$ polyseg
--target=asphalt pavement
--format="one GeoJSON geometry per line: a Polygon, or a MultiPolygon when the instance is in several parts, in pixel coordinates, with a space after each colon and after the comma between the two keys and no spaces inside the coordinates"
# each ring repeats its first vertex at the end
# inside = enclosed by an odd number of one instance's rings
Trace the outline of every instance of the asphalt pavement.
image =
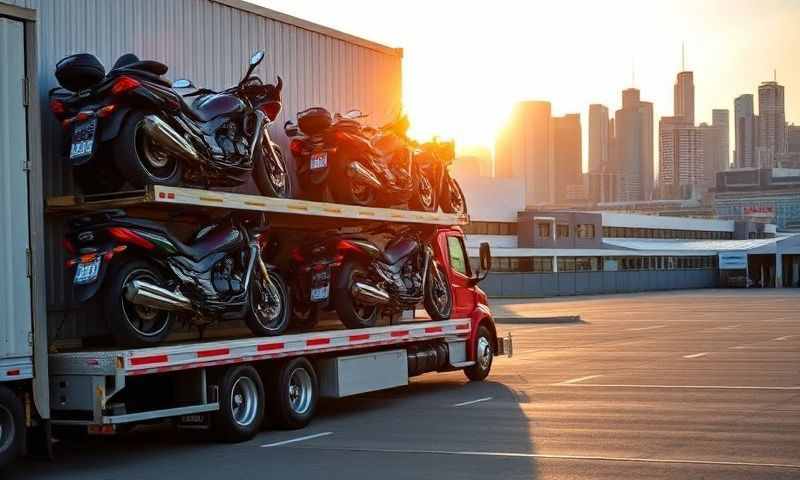
{"type": "Polygon", "coordinates": [[[530,300],[499,300],[491,303],[496,315],[505,317],[580,315],[583,322],[560,324],[503,324],[497,328],[514,336],[514,358],[497,358],[487,383],[469,383],[461,373],[430,374],[414,378],[408,387],[322,403],[317,419],[303,431],[264,431],[249,443],[213,444],[200,432],[177,432],[161,426],[142,428],[118,437],[85,439],[58,444],[56,462],[22,460],[3,476],[16,479],[64,478],[79,479],[327,478],[434,479],[444,478],[637,479],[800,479],[800,290],[702,290],[692,291],[530,300]]]}

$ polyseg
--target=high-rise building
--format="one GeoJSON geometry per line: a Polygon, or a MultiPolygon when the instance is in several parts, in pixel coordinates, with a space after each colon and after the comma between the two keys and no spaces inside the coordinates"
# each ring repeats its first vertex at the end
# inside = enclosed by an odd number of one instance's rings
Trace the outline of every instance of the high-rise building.
{"type": "Polygon", "coordinates": [[[553,133],[550,103],[545,101],[525,101],[516,104],[506,127],[497,138],[495,161],[495,176],[503,178],[515,177],[524,179],[526,207],[554,203],[555,180],[553,160],[553,133]]]}
{"type": "Polygon", "coordinates": [[[756,125],[758,117],[754,113],[753,94],[743,94],[736,98],[734,102],[735,154],[734,164],[736,168],[749,168],[755,166],[755,148],[757,137],[756,125]]]}
{"type": "Polygon", "coordinates": [[[609,112],[606,106],[598,104],[591,104],[589,107],[589,130],[588,139],[589,171],[594,173],[601,172],[608,167],[609,161],[609,139],[614,137],[609,132],[609,112]]]}
{"type": "Polygon", "coordinates": [[[769,168],[775,166],[775,157],[779,154],[786,152],[786,127],[784,103],[784,87],[775,81],[761,83],[758,90],[759,116],[757,131],[757,147],[761,149],[760,157],[763,163],[757,166],[763,168],[769,168]]]}
{"type": "Polygon", "coordinates": [[[708,188],[713,187],[717,172],[726,170],[723,166],[723,150],[721,146],[723,142],[723,130],[717,126],[701,123],[698,128],[703,132],[703,154],[704,182],[703,186],[708,188]]]}
{"type": "Polygon", "coordinates": [[[677,74],[676,82],[674,86],[674,117],[683,117],[686,123],[693,125],[695,117],[694,112],[695,107],[694,102],[694,93],[693,72],[689,71],[682,71],[677,74]]]}
{"type": "Polygon", "coordinates": [[[567,194],[570,188],[582,183],[582,135],[579,113],[553,118],[553,141],[555,185],[556,202],[566,202],[576,198],[568,198],[567,194]]]}
{"type": "Polygon", "coordinates": [[[787,126],[787,151],[791,153],[800,153],[800,125],[794,126],[796,125],[792,124],[787,126]]]}
{"type": "Polygon", "coordinates": [[[652,162],[653,133],[652,128],[652,105],[647,102],[641,102],[639,89],[631,88],[622,91],[622,108],[615,112],[614,127],[615,132],[614,153],[610,171],[622,175],[622,186],[620,194],[620,201],[635,201],[644,200],[652,189],[652,180],[647,181],[648,174],[652,178],[653,167],[652,162]]]}
{"type": "Polygon", "coordinates": [[[730,133],[729,119],[730,113],[728,109],[712,109],[712,126],[720,130],[720,140],[718,145],[719,149],[719,167],[718,171],[726,170],[730,168],[730,143],[729,139],[730,133]]]}
{"type": "Polygon", "coordinates": [[[698,192],[697,188],[704,184],[704,145],[703,130],[686,122],[686,117],[661,117],[659,124],[659,158],[660,162],[659,177],[660,196],[664,199],[676,199],[687,198],[698,192]]]}

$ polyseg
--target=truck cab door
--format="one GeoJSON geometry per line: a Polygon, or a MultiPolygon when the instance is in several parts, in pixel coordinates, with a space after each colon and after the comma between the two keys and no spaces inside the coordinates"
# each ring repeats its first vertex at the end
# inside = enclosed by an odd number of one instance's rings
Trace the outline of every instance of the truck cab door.
{"type": "Polygon", "coordinates": [[[453,296],[453,303],[452,318],[462,318],[467,317],[472,314],[476,306],[475,294],[472,282],[472,274],[470,266],[469,259],[463,240],[463,236],[456,232],[450,232],[445,235],[446,245],[445,253],[447,256],[449,266],[448,270],[453,296]]]}

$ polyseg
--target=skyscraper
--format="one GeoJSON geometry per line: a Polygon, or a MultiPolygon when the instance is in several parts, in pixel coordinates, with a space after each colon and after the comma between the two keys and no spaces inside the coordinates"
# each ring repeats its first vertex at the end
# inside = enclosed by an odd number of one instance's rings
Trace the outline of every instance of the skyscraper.
{"type": "Polygon", "coordinates": [[[659,124],[659,158],[660,162],[659,177],[660,197],[667,199],[686,198],[696,191],[696,187],[701,186],[705,181],[704,162],[704,143],[703,130],[686,122],[686,117],[661,117],[659,124]]]}
{"type": "Polygon", "coordinates": [[[757,118],[754,114],[753,98],[753,94],[743,94],[736,98],[734,102],[735,154],[735,159],[734,163],[736,168],[749,168],[755,166],[754,159],[755,161],[756,128],[757,118]]]}
{"type": "Polygon", "coordinates": [[[611,171],[622,175],[622,186],[620,199],[624,201],[636,201],[645,199],[652,187],[652,180],[647,180],[648,175],[652,178],[653,167],[652,162],[653,131],[652,126],[652,105],[647,102],[641,102],[639,89],[630,88],[622,91],[622,108],[615,112],[614,127],[615,132],[614,151],[614,156],[611,162],[611,171]]]}
{"type": "Polygon", "coordinates": [[[719,150],[719,167],[717,171],[727,170],[730,166],[729,115],[729,110],[725,109],[712,109],[712,126],[718,129],[720,133],[720,138],[718,146],[719,150]]]}
{"type": "Polygon", "coordinates": [[[556,202],[566,202],[568,187],[577,185],[582,183],[582,135],[579,113],[553,118],[553,125],[555,189],[556,202]]]}
{"type": "Polygon", "coordinates": [[[703,137],[703,147],[704,187],[713,187],[716,179],[716,173],[725,169],[722,167],[723,159],[722,161],[723,150],[721,146],[723,142],[722,129],[717,126],[701,123],[698,128],[702,131],[703,137]]]}
{"type": "Polygon", "coordinates": [[[589,163],[589,172],[595,173],[601,172],[608,167],[609,159],[609,115],[608,108],[603,105],[597,104],[591,104],[589,107],[589,143],[588,147],[589,163]]]}
{"type": "Polygon", "coordinates": [[[516,104],[506,127],[496,141],[495,172],[496,177],[515,177],[524,179],[526,206],[532,206],[554,202],[555,180],[553,164],[553,133],[550,103],[545,101],[525,101],[516,104]]]}
{"type": "Polygon", "coordinates": [[[682,71],[677,74],[676,82],[674,86],[674,117],[684,117],[686,123],[693,125],[695,117],[694,112],[694,95],[693,72],[689,71],[682,71]]]}
{"type": "Polygon", "coordinates": [[[776,155],[786,152],[786,127],[784,103],[784,87],[775,81],[770,82],[764,82],[759,86],[758,93],[759,112],[757,146],[763,150],[761,167],[774,167],[776,155]]]}

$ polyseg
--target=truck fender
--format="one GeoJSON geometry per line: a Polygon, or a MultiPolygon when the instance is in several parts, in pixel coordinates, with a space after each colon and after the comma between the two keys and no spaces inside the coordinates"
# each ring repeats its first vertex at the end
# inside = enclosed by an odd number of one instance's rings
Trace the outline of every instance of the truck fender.
{"type": "Polygon", "coordinates": [[[478,328],[481,326],[485,326],[490,332],[492,336],[492,347],[496,353],[498,350],[498,343],[495,325],[491,315],[491,312],[487,306],[479,303],[471,315],[471,330],[470,337],[467,342],[467,359],[473,361],[475,360],[475,342],[478,328]]]}
{"type": "Polygon", "coordinates": [[[132,110],[131,107],[122,107],[114,111],[109,119],[105,121],[99,137],[99,142],[106,142],[112,140],[118,135],[122,125],[129,112],[132,110]]]}

